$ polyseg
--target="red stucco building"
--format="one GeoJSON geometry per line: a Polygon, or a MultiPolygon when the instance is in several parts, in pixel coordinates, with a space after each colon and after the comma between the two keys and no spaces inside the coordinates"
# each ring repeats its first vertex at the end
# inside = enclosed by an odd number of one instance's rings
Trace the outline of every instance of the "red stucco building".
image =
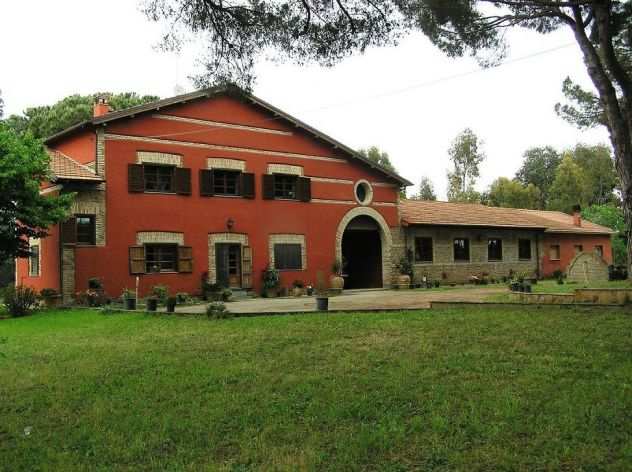
{"type": "Polygon", "coordinates": [[[134,288],[138,276],[141,295],[157,284],[168,285],[172,292],[199,293],[202,278],[235,288],[261,290],[261,272],[269,265],[279,268],[284,287],[298,279],[315,285],[319,271],[328,279],[333,261],[344,258],[347,288],[390,286],[396,262],[410,249],[412,253],[433,251],[432,260],[416,260],[416,271],[434,263],[453,280],[477,270],[507,271],[520,258],[511,256],[512,247],[533,248],[527,268],[544,276],[565,265],[580,243],[585,251],[600,245],[604,258],[611,263],[610,231],[602,227],[568,224],[564,217],[516,216],[479,214],[474,225],[470,222],[441,220],[448,207],[418,207],[428,202],[399,202],[399,190],[410,182],[374,164],[342,144],[259,99],[232,87],[204,90],[112,113],[104,102],[95,105],[95,117],[47,139],[52,159],[52,180],[42,186],[42,193],[77,192],[71,219],[52,229],[49,237],[31,243],[33,256],[16,261],[16,283],[41,288],[55,288],[69,301],[77,291],[87,290],[89,278],[100,278],[108,295],[118,296],[125,287],[134,288]],[[468,261],[455,258],[456,239],[446,232],[436,235],[436,243],[429,242],[427,235],[417,248],[416,233],[432,227],[436,230],[459,227],[459,245],[467,238],[468,261]],[[479,228],[494,230],[498,240],[506,236],[506,260],[488,260],[476,251],[489,243],[479,228]],[[558,261],[546,249],[556,244],[560,245],[558,261]],[[505,231],[522,231],[520,238],[505,231]],[[438,218],[424,221],[429,212],[438,218]],[[503,224],[502,218],[509,218],[515,223],[503,224]],[[548,231],[557,224],[557,232],[548,231]]]}

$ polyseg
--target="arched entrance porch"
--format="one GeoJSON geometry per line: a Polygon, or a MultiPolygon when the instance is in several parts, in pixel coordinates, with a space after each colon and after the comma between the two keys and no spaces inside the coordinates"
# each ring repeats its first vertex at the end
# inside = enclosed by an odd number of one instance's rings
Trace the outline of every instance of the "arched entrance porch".
{"type": "Polygon", "coordinates": [[[390,285],[391,269],[390,257],[392,242],[390,230],[381,214],[369,207],[356,207],[345,214],[339,224],[336,239],[336,258],[345,262],[345,269],[346,277],[345,288],[367,288],[386,287],[390,285]]]}

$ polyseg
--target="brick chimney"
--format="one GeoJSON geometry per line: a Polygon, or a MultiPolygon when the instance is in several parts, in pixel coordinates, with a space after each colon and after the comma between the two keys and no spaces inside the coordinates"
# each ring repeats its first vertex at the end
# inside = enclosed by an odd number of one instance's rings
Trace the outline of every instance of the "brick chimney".
{"type": "Polygon", "coordinates": [[[99,96],[94,104],[93,109],[93,117],[99,117],[104,115],[110,112],[111,110],[108,104],[107,96],[99,96]]]}
{"type": "Polygon", "coordinates": [[[575,205],[573,208],[573,214],[572,212],[574,226],[581,227],[582,223],[581,211],[581,207],[579,205],[575,205]]]}

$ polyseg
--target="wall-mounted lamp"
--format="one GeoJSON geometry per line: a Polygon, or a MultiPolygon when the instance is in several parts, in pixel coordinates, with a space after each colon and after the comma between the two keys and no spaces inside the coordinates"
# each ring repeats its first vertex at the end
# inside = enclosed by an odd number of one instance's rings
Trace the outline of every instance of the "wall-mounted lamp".
{"type": "Polygon", "coordinates": [[[228,218],[228,219],[226,222],[226,226],[229,232],[230,231],[234,228],[235,222],[232,218],[228,218]]]}

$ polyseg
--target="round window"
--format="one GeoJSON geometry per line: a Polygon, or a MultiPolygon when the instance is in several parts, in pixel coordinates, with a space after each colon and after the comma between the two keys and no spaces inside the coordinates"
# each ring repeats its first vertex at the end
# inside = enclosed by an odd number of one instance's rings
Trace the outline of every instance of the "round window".
{"type": "Polygon", "coordinates": [[[356,199],[359,203],[363,205],[367,205],[371,203],[373,192],[369,182],[364,180],[358,181],[355,185],[355,195],[356,199]]]}

